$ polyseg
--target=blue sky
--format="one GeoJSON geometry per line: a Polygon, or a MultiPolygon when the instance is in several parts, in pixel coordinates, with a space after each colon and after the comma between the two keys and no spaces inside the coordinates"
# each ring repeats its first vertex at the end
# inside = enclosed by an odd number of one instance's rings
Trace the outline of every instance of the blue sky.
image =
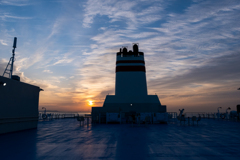
{"type": "Polygon", "coordinates": [[[230,107],[234,109],[240,101],[240,92],[236,89],[240,87],[240,48],[239,44],[240,34],[240,2],[236,0],[213,0],[209,1],[203,0],[137,0],[133,1],[107,0],[91,0],[81,1],[71,0],[67,1],[57,0],[40,0],[36,1],[26,0],[0,0],[0,73],[2,73],[11,55],[13,37],[18,37],[18,42],[16,51],[15,74],[19,75],[22,81],[39,86],[45,90],[40,93],[40,107],[45,107],[52,110],[71,111],[91,111],[89,101],[93,101],[94,106],[101,106],[107,94],[114,94],[115,84],[115,68],[116,52],[123,46],[131,47],[132,43],[139,43],[140,50],[145,53],[148,94],[158,94],[161,103],[168,106],[168,111],[176,111],[180,108],[185,108],[186,112],[199,111],[213,112],[220,106],[224,108],[230,107]]]}

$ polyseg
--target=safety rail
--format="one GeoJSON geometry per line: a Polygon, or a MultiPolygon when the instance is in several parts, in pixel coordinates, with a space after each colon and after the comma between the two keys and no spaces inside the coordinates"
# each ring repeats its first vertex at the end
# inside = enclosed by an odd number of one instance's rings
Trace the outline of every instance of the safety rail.
{"type": "Polygon", "coordinates": [[[49,119],[47,120],[56,119],[71,118],[75,118],[79,115],[77,114],[62,113],[49,113],[43,114],[45,113],[39,113],[39,120],[42,120],[49,119]]]}
{"type": "Polygon", "coordinates": [[[183,113],[184,117],[187,118],[189,118],[187,117],[191,118],[195,116],[196,117],[200,117],[204,119],[215,119],[230,120],[240,120],[240,113],[224,112],[218,112],[220,113],[214,112],[187,112],[183,113]]]}
{"type": "Polygon", "coordinates": [[[39,114],[38,119],[41,120],[47,120],[58,119],[73,118],[77,118],[81,116],[91,118],[91,114],[87,114],[71,113],[46,113],[46,114],[43,112],[39,112],[39,114]]]}

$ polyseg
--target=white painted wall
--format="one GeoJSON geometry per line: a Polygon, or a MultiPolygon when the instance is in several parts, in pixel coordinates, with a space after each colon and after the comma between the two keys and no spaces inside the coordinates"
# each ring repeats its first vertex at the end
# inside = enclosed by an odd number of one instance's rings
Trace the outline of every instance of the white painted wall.
{"type": "Polygon", "coordinates": [[[115,95],[118,96],[143,96],[148,94],[147,91],[146,75],[145,72],[117,72],[116,74],[115,91],[115,95]]]}
{"type": "MultiPolygon", "coordinates": [[[[148,94],[147,91],[146,73],[141,71],[119,71],[121,72],[116,72],[115,85],[115,95],[118,96],[143,96],[148,94]]],[[[135,56],[125,57],[117,56],[117,61],[126,60],[140,60],[144,61],[144,56],[133,57],[135,56]]],[[[142,63],[120,63],[115,66],[146,66],[142,63]]]]}

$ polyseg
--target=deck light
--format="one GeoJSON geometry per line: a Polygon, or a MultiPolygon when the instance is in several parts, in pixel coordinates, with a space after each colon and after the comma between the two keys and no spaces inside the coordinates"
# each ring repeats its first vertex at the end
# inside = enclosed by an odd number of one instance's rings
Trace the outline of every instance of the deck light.
{"type": "Polygon", "coordinates": [[[6,83],[1,81],[0,84],[0,85],[5,86],[6,86],[6,83]]]}

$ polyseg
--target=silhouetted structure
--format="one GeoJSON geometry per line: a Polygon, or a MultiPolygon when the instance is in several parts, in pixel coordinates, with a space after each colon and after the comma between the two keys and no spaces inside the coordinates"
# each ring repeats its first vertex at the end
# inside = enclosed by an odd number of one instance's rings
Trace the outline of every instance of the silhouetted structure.
{"type": "Polygon", "coordinates": [[[20,77],[16,76],[18,75],[12,76],[13,70],[13,66],[15,58],[15,48],[17,48],[17,37],[14,37],[13,48],[12,52],[12,56],[9,61],[7,65],[3,74],[3,76],[6,74],[8,74],[9,78],[12,79],[20,80],[20,77]]]}
{"type": "Polygon", "coordinates": [[[17,39],[16,36],[14,39],[12,55],[3,75],[8,73],[9,78],[4,77],[0,75],[0,134],[10,132],[28,129],[37,128],[38,118],[38,109],[39,97],[39,93],[42,89],[36,86],[31,85],[26,83],[20,82],[20,77],[16,75],[12,75],[15,51],[17,39]],[[8,69],[9,67],[10,65],[10,69],[8,69]]]}
{"type": "Polygon", "coordinates": [[[166,113],[166,106],[161,104],[157,95],[148,95],[147,90],[146,73],[144,57],[144,53],[139,51],[138,44],[133,44],[133,51],[128,51],[126,47],[120,48],[120,52],[117,53],[116,69],[115,95],[107,95],[104,103],[103,107],[92,107],[92,115],[93,121],[98,121],[100,118],[109,115],[105,113],[126,113],[122,115],[118,114],[118,117],[121,116],[132,115],[143,113],[166,113]]]}

